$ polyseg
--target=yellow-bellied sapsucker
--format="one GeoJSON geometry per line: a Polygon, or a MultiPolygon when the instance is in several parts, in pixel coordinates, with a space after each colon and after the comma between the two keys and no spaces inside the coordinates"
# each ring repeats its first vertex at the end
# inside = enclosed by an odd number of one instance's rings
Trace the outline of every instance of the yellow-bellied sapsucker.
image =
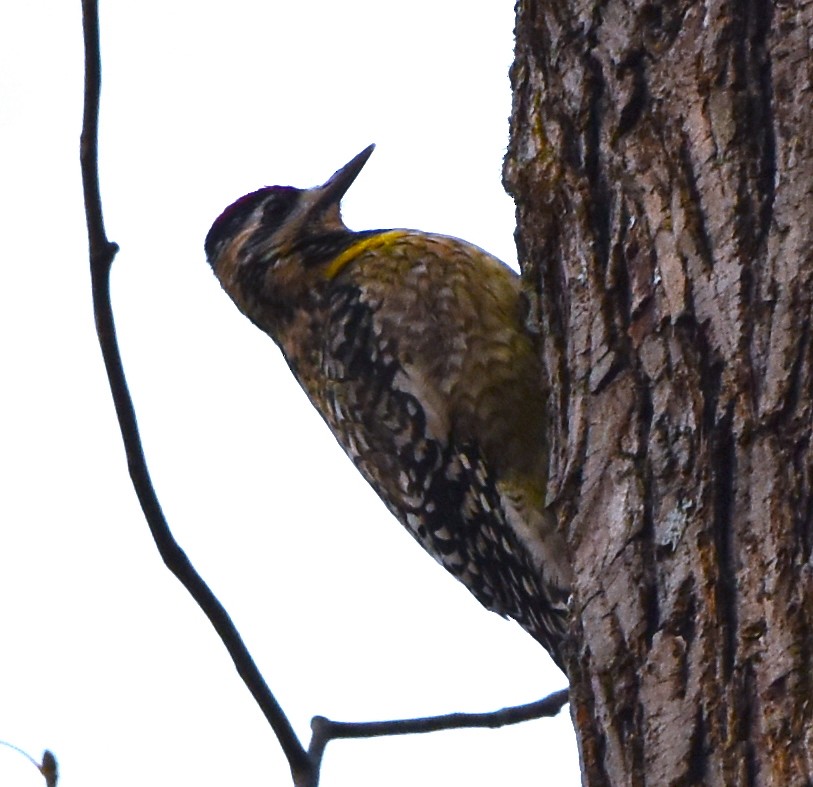
{"type": "Polygon", "coordinates": [[[214,223],[205,241],[206,256],[221,284],[241,311],[279,345],[289,366],[347,454],[396,517],[428,551],[490,610],[515,619],[561,663],[560,645],[566,628],[570,573],[562,539],[544,505],[548,460],[540,364],[531,339],[524,326],[519,277],[502,263],[475,246],[454,238],[405,229],[352,232],[341,222],[340,201],[373,151],[371,145],[318,188],[266,187],[236,200],[214,223]]]}

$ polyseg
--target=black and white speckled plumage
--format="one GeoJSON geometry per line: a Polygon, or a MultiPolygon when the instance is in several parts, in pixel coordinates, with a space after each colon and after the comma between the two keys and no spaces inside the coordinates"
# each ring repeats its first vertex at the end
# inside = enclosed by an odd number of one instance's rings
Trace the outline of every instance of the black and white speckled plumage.
{"type": "Polygon", "coordinates": [[[341,222],[338,203],[370,154],[369,148],[317,189],[268,188],[242,198],[224,212],[207,236],[206,252],[216,274],[238,307],[279,345],[291,369],[354,464],[408,531],[489,609],[515,619],[561,663],[560,647],[566,628],[570,572],[562,540],[544,506],[547,453],[540,365],[531,339],[524,328],[518,275],[481,249],[453,238],[406,230],[351,232],[341,222]]]}

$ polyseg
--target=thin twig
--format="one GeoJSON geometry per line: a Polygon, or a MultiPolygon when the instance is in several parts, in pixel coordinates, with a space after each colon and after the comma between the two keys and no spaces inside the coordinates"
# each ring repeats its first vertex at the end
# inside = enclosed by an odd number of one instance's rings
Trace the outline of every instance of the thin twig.
{"type": "Polygon", "coordinates": [[[57,762],[55,757],[51,751],[46,749],[43,753],[43,760],[41,764],[34,758],[22,749],[8,742],[0,740],[0,746],[4,746],[19,753],[32,763],[45,779],[46,787],[56,787],[59,775],[57,762]]]}
{"type": "Polygon", "coordinates": [[[57,762],[55,757],[51,751],[45,750],[43,753],[43,759],[39,769],[46,782],[46,787],[56,787],[59,775],[57,762]]]}
{"type": "Polygon", "coordinates": [[[116,336],[109,286],[111,265],[118,247],[107,239],[104,226],[98,176],[98,120],[101,83],[101,65],[97,0],[83,0],[83,26],[85,42],[85,100],[80,155],[89,246],[93,300],[97,331],[126,453],[130,476],[149,527],[163,561],[189,592],[207,616],[226,647],[240,675],[264,714],[283,748],[295,780],[311,770],[311,762],[287,718],[268,687],[225,609],[194,568],[172,535],[162,511],[151,481],[143,452],[133,405],[126,382],[116,336]]]}
{"type": "MultiPolygon", "coordinates": [[[[455,713],[438,716],[377,722],[337,722],[318,715],[311,720],[312,736],[309,751],[314,767],[314,773],[318,774],[325,748],[330,741],[335,739],[368,738],[394,735],[417,734],[460,728],[496,728],[545,717],[555,716],[568,701],[568,689],[562,689],[540,700],[526,704],[483,713],[455,713]]],[[[313,787],[318,783],[312,782],[313,787]]]]}

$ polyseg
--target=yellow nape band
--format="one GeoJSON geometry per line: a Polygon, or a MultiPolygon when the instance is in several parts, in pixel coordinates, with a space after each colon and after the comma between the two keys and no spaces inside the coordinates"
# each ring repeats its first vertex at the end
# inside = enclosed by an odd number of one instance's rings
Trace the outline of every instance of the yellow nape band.
{"type": "Polygon", "coordinates": [[[353,260],[367,251],[383,249],[391,245],[401,238],[409,234],[406,230],[391,230],[366,237],[349,247],[330,262],[326,268],[324,274],[327,279],[332,280],[353,260]]]}

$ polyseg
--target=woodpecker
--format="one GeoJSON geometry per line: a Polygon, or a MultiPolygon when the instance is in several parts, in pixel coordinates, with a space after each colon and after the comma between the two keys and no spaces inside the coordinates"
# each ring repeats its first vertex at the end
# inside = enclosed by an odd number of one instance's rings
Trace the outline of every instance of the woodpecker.
{"type": "Polygon", "coordinates": [[[205,240],[206,257],[220,283],[242,313],[277,343],[294,375],[346,453],[402,526],[488,609],[514,619],[546,648],[562,668],[561,646],[567,626],[571,571],[562,537],[545,505],[548,456],[541,367],[532,337],[526,329],[519,276],[479,247],[455,238],[406,229],[352,231],[343,224],[339,203],[373,152],[372,144],[339,170],[322,186],[310,189],[277,186],[261,188],[236,200],[216,219],[205,240]]]}

